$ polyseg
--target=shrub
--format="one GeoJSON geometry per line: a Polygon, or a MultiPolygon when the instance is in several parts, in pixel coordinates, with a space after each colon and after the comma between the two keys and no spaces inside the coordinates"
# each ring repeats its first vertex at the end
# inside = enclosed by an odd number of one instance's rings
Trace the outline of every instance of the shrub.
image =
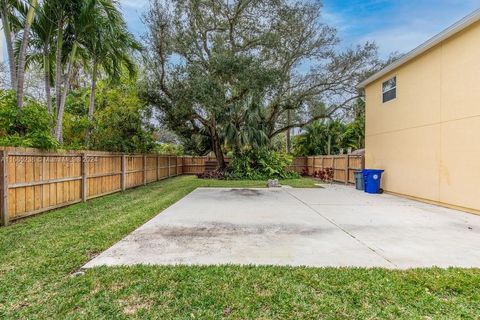
{"type": "Polygon", "coordinates": [[[95,99],[95,110],[93,120],[89,121],[87,116],[90,94],[89,89],[83,88],[71,91],[67,98],[65,113],[63,120],[64,130],[63,141],[66,148],[73,149],[85,149],[131,153],[136,152],[152,152],[155,146],[155,141],[153,135],[153,127],[151,109],[139,99],[136,84],[123,80],[119,85],[110,85],[105,80],[98,83],[95,99]],[[89,131],[90,135],[87,140],[89,131]]]}
{"type": "Polygon", "coordinates": [[[305,177],[309,176],[309,173],[307,168],[303,168],[301,174],[301,176],[305,177]]]}
{"type": "Polygon", "coordinates": [[[0,91],[0,145],[6,146],[25,147],[30,147],[46,149],[54,149],[58,147],[58,144],[51,132],[52,132],[54,121],[53,117],[49,114],[45,107],[31,99],[26,99],[23,109],[19,109],[15,102],[15,95],[13,91],[0,91]]]}
{"type": "Polygon", "coordinates": [[[176,155],[179,156],[184,154],[184,148],[183,146],[179,144],[169,143],[160,143],[155,146],[154,151],[160,154],[172,155],[176,155]]]}
{"type": "Polygon", "coordinates": [[[229,165],[228,170],[232,178],[239,179],[262,180],[275,178],[280,179],[295,178],[299,177],[298,173],[289,171],[286,169],[292,162],[293,158],[289,155],[266,149],[252,149],[234,155],[229,165]]]}
{"type": "Polygon", "coordinates": [[[317,178],[323,181],[329,182],[333,181],[334,175],[334,169],[332,168],[325,168],[314,172],[312,176],[315,178],[317,178]]]}

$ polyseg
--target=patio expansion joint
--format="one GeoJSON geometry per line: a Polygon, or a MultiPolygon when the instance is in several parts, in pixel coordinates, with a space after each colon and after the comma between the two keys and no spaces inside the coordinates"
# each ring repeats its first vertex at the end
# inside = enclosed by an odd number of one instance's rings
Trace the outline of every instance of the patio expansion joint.
{"type": "Polygon", "coordinates": [[[291,196],[300,202],[307,207],[312,211],[327,221],[335,226],[349,236],[372,252],[377,255],[388,263],[392,265],[393,267],[398,268],[398,266],[393,262],[385,256],[380,253],[374,248],[370,246],[366,243],[361,240],[344,228],[342,227],[334,221],[323,215],[310,205],[293,194],[288,191],[290,190],[285,189],[286,192],[291,196]]]}

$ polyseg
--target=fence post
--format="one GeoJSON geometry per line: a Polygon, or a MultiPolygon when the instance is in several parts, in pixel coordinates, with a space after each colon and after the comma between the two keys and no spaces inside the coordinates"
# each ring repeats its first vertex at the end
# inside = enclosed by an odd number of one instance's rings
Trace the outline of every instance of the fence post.
{"type": "Polygon", "coordinates": [[[171,164],[170,155],[167,156],[168,160],[168,179],[171,175],[171,170],[170,168],[171,164]]]}
{"type": "Polygon", "coordinates": [[[147,163],[146,156],[144,153],[143,158],[143,184],[146,185],[147,181],[147,174],[146,176],[147,170],[146,165],[147,163]]]}
{"type": "Polygon", "coordinates": [[[156,181],[159,181],[159,156],[157,153],[156,158],[156,181]]]}
{"type": "Polygon", "coordinates": [[[179,175],[178,174],[178,156],[175,156],[176,159],[175,164],[175,176],[179,175]]]}
{"type": "Polygon", "coordinates": [[[9,222],[8,205],[8,150],[3,150],[5,151],[0,151],[1,157],[0,162],[1,160],[1,179],[0,194],[2,202],[2,205],[0,209],[1,219],[1,224],[4,226],[8,226],[9,222]]]}
{"type": "Polygon", "coordinates": [[[81,193],[83,202],[86,202],[87,198],[87,190],[88,186],[87,181],[87,163],[88,159],[87,154],[83,153],[81,155],[81,161],[82,185],[82,191],[81,193]]]}
{"type": "Polygon", "coordinates": [[[347,185],[349,182],[349,156],[347,153],[345,156],[345,184],[347,185]]]}
{"type": "Polygon", "coordinates": [[[121,190],[124,191],[126,190],[126,155],[124,154],[122,154],[121,163],[121,190]]]}

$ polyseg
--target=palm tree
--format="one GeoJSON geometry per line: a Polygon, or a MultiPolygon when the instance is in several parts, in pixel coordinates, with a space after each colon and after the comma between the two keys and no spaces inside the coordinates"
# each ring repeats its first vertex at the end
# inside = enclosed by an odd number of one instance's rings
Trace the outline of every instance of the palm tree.
{"type": "Polygon", "coordinates": [[[44,77],[45,95],[47,104],[48,112],[53,114],[51,93],[53,66],[54,68],[53,53],[52,46],[56,29],[56,23],[51,17],[55,16],[54,10],[51,1],[44,1],[42,5],[38,8],[36,17],[32,26],[32,38],[30,41],[30,45],[35,50],[27,58],[27,67],[31,60],[41,66],[44,72],[44,77]]]}
{"type": "Polygon", "coordinates": [[[66,99],[69,89],[74,65],[79,57],[83,57],[86,60],[89,53],[89,45],[92,36],[96,33],[99,28],[105,28],[107,24],[101,23],[97,23],[96,18],[100,16],[106,17],[113,25],[116,20],[121,19],[121,15],[118,9],[118,2],[114,0],[87,0],[83,1],[67,0],[53,0],[59,2],[61,7],[65,9],[65,14],[60,14],[57,42],[57,67],[56,85],[57,91],[57,116],[55,134],[56,139],[60,142],[62,141],[62,123],[66,99]],[[66,70],[63,76],[59,71],[59,61],[61,65],[63,56],[66,56],[66,70]],[[64,50],[67,49],[68,54],[64,55],[58,52],[64,50]],[[65,23],[67,23],[64,32],[60,33],[64,28],[65,23]],[[58,84],[63,81],[63,86],[58,84]]]}
{"type": "Polygon", "coordinates": [[[0,18],[1,18],[6,42],[11,81],[11,87],[16,93],[17,104],[19,108],[23,108],[24,88],[26,59],[28,43],[30,35],[30,30],[35,14],[37,4],[38,0],[32,0],[24,2],[19,0],[0,0],[0,18]],[[18,39],[19,43],[17,51],[14,50],[14,44],[18,39]]]}
{"type": "Polygon", "coordinates": [[[319,120],[308,125],[304,128],[305,132],[295,138],[295,144],[296,154],[301,155],[322,155],[328,153],[328,135],[325,124],[319,120]]]}
{"type": "Polygon", "coordinates": [[[86,46],[91,63],[91,82],[88,118],[91,122],[93,118],[95,107],[95,95],[96,85],[99,74],[103,71],[111,81],[118,81],[124,67],[132,78],[135,74],[136,69],[131,57],[133,50],[140,50],[140,46],[128,31],[120,12],[113,8],[107,12],[98,11],[95,19],[97,27],[90,36],[86,46]]]}
{"type": "Polygon", "coordinates": [[[2,21],[2,25],[4,33],[6,43],[11,83],[11,88],[15,90],[17,81],[16,74],[16,61],[13,44],[14,42],[16,30],[18,26],[18,16],[15,14],[18,12],[18,8],[20,8],[20,3],[17,1],[4,0],[0,0],[0,17],[2,21]]]}
{"type": "Polygon", "coordinates": [[[63,80],[63,53],[65,26],[66,21],[68,16],[74,13],[72,8],[74,0],[46,0],[50,2],[52,9],[53,7],[54,14],[51,18],[53,19],[56,26],[55,53],[55,95],[56,109],[58,114],[61,99],[63,80]]]}
{"type": "Polygon", "coordinates": [[[244,102],[235,103],[226,115],[225,115],[229,120],[224,128],[223,128],[221,137],[230,149],[237,153],[248,147],[258,148],[267,145],[269,141],[268,137],[265,133],[265,128],[262,127],[262,111],[258,102],[251,98],[244,102]]]}
{"type": "Polygon", "coordinates": [[[30,36],[30,31],[35,15],[35,13],[38,2],[37,0],[30,0],[30,4],[24,21],[23,28],[23,32],[22,39],[18,56],[17,72],[16,73],[17,83],[15,88],[17,92],[16,99],[17,97],[17,104],[19,108],[23,108],[24,92],[25,73],[26,63],[26,59],[28,44],[30,36]]]}
{"type": "Polygon", "coordinates": [[[11,79],[11,87],[16,93],[17,104],[19,108],[23,108],[25,74],[27,51],[30,35],[30,31],[35,15],[37,8],[38,0],[30,0],[25,2],[18,0],[0,0],[0,17],[2,21],[7,48],[7,52],[11,79]],[[14,43],[17,39],[19,43],[17,51],[14,50],[14,43]]]}
{"type": "Polygon", "coordinates": [[[344,148],[348,146],[344,145],[343,137],[344,139],[345,124],[338,120],[324,120],[320,121],[316,121],[305,127],[305,132],[301,135],[297,137],[295,142],[296,154],[301,155],[327,155],[341,153],[339,152],[344,148]]]}

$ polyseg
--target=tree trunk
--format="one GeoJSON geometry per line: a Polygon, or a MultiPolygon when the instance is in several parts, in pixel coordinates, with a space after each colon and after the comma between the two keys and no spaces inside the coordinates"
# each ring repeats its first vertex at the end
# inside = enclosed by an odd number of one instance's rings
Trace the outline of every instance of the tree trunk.
{"type": "Polygon", "coordinates": [[[88,115],[88,119],[90,122],[93,118],[95,105],[95,95],[97,76],[97,64],[95,60],[93,62],[93,67],[91,85],[90,99],[89,104],[88,115]]]}
{"type": "Polygon", "coordinates": [[[67,68],[67,72],[65,76],[65,83],[63,87],[63,91],[61,95],[60,102],[59,106],[57,110],[57,117],[55,135],[56,138],[59,143],[63,143],[63,117],[66,100],[67,95],[69,90],[70,82],[71,75],[76,54],[77,48],[76,42],[73,46],[70,56],[67,68]]]}
{"type": "Polygon", "coordinates": [[[92,74],[91,85],[91,89],[89,101],[88,118],[89,122],[89,126],[87,131],[86,140],[87,141],[85,141],[88,146],[90,139],[90,137],[92,132],[91,123],[93,119],[95,107],[95,94],[96,90],[97,74],[97,64],[95,60],[93,62],[92,74]]]}
{"type": "MultiPolygon", "coordinates": [[[[287,154],[290,154],[291,152],[291,129],[288,129],[286,132],[286,150],[287,154]]],[[[287,126],[290,126],[291,124],[291,111],[289,108],[287,111],[287,126]]]]}
{"type": "Polygon", "coordinates": [[[56,52],[55,63],[55,85],[56,103],[56,107],[57,113],[61,104],[62,88],[62,70],[63,72],[62,63],[62,58],[63,36],[63,30],[64,22],[62,17],[58,22],[57,29],[58,27],[57,34],[56,52]]]}
{"type": "Polygon", "coordinates": [[[213,128],[212,130],[211,128],[212,144],[213,150],[215,154],[219,169],[220,170],[224,170],[226,167],[226,165],[224,157],[223,152],[218,134],[215,128],[213,128]]]}
{"type": "Polygon", "coordinates": [[[16,75],[16,64],[13,46],[12,36],[10,28],[10,24],[8,14],[9,16],[9,10],[7,6],[7,1],[2,1],[1,11],[0,11],[2,22],[6,43],[9,67],[10,71],[11,85],[12,90],[16,91],[17,80],[16,75]]]}
{"type": "Polygon", "coordinates": [[[49,51],[49,47],[47,43],[44,47],[44,72],[45,90],[47,105],[48,112],[49,114],[53,114],[52,105],[51,90],[50,79],[50,66],[49,51]]]}
{"type": "Polygon", "coordinates": [[[331,135],[328,135],[327,146],[327,155],[330,155],[331,153],[331,135]]]}
{"type": "Polygon", "coordinates": [[[26,53],[28,45],[30,31],[31,27],[34,17],[37,4],[37,0],[31,0],[30,7],[27,13],[24,26],[23,37],[20,49],[18,60],[18,64],[16,76],[17,76],[17,87],[16,85],[17,93],[17,104],[19,108],[23,108],[24,92],[25,73],[26,57],[26,53]]]}

